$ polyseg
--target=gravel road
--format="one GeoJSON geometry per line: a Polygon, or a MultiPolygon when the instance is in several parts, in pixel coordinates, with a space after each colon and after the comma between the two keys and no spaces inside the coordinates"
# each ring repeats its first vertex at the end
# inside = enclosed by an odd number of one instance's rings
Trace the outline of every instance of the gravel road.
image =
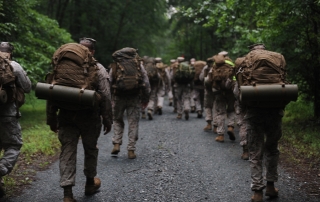
{"type": "MultiPolygon", "coordinates": [[[[239,138],[232,142],[225,135],[225,143],[215,142],[216,134],[202,131],[206,124],[204,118],[200,119],[196,118],[196,114],[191,114],[189,121],[176,119],[176,115],[172,111],[172,107],[164,106],[163,115],[155,115],[152,121],[141,119],[139,131],[139,140],[137,144],[137,158],[133,160],[127,159],[127,128],[124,137],[124,143],[117,158],[111,157],[110,153],[113,146],[111,140],[113,132],[105,136],[101,135],[98,145],[100,150],[98,164],[98,176],[103,182],[99,192],[92,196],[84,196],[84,190],[85,178],[83,174],[83,149],[80,141],[78,149],[77,174],[76,185],[73,189],[75,199],[79,202],[131,202],[135,201],[188,202],[202,201],[219,202],[249,202],[251,198],[249,161],[240,160],[242,149],[239,145],[239,138]]],[[[59,177],[58,162],[54,162],[50,169],[37,173],[37,179],[21,196],[9,199],[12,202],[61,202],[63,198],[63,189],[59,187],[59,177]]],[[[265,201],[289,202],[320,201],[320,198],[312,198],[299,190],[300,184],[280,168],[280,175],[279,182],[275,184],[279,189],[280,198],[269,200],[265,196],[265,201]]]]}

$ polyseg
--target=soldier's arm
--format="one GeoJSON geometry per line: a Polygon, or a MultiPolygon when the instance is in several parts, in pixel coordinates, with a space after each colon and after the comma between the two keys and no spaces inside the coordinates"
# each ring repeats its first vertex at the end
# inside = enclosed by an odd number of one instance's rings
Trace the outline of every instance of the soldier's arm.
{"type": "Polygon", "coordinates": [[[112,118],[112,114],[111,95],[110,90],[109,75],[105,69],[102,65],[98,65],[99,68],[98,73],[99,80],[97,92],[99,93],[101,97],[100,104],[99,109],[100,107],[100,115],[101,115],[103,119],[103,123],[105,127],[106,129],[107,127],[106,133],[107,133],[111,130],[112,118]]]}
{"type": "Polygon", "coordinates": [[[199,76],[199,80],[202,81],[204,81],[205,73],[205,72],[208,68],[208,65],[206,65],[202,70],[199,76]]]}
{"type": "Polygon", "coordinates": [[[142,103],[148,103],[149,99],[149,94],[150,96],[151,89],[149,81],[146,70],[145,69],[143,65],[139,65],[141,66],[142,77],[143,79],[142,96],[141,95],[142,103]]]}
{"type": "Polygon", "coordinates": [[[31,86],[32,88],[31,82],[29,78],[26,73],[21,66],[21,65],[14,61],[12,61],[11,64],[13,68],[13,72],[16,78],[16,86],[20,88],[25,92],[23,93],[29,93],[31,90],[31,86]]]}

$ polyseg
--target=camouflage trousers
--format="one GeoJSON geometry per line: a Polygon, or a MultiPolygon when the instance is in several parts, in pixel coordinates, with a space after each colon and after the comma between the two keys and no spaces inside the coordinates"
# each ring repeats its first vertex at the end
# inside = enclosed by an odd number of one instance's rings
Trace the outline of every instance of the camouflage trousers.
{"type": "Polygon", "coordinates": [[[237,124],[239,127],[239,131],[240,145],[243,146],[247,145],[247,124],[245,118],[244,120],[245,112],[243,109],[240,109],[240,113],[237,116],[237,120],[238,118],[237,124]]]}
{"type": "Polygon", "coordinates": [[[207,121],[213,121],[212,125],[216,126],[218,125],[217,120],[217,112],[213,110],[217,109],[216,108],[215,103],[215,96],[211,90],[204,89],[204,104],[206,116],[205,119],[207,121]]]}
{"type": "Polygon", "coordinates": [[[215,111],[217,114],[217,134],[220,135],[224,135],[225,131],[225,119],[228,118],[228,120],[227,125],[230,126],[234,127],[235,125],[235,116],[234,105],[235,99],[233,94],[231,90],[230,92],[222,92],[216,95],[215,104],[215,111]]]}
{"type": "Polygon", "coordinates": [[[97,142],[101,132],[102,126],[100,117],[98,112],[86,111],[76,111],[60,110],[58,118],[59,124],[59,130],[58,134],[59,140],[61,144],[60,162],[59,166],[60,172],[60,186],[62,187],[72,185],[74,187],[75,183],[77,159],[77,149],[78,143],[80,136],[83,145],[84,151],[84,175],[87,177],[92,178],[97,175],[97,165],[98,153],[97,142]]]}
{"type": "Polygon", "coordinates": [[[3,155],[0,159],[0,177],[10,173],[12,170],[18,159],[18,157],[20,153],[20,149],[23,143],[22,139],[21,128],[20,124],[19,123],[18,118],[14,117],[0,117],[0,150],[4,149],[4,153],[3,155]]]}
{"type": "Polygon", "coordinates": [[[128,141],[127,150],[135,150],[136,148],[135,146],[138,139],[138,132],[140,115],[141,103],[139,96],[127,97],[121,97],[115,96],[113,99],[114,104],[113,109],[113,121],[114,135],[112,139],[113,144],[122,144],[122,139],[124,131],[124,126],[125,126],[123,118],[124,118],[124,113],[126,110],[126,113],[128,121],[128,136],[129,140],[128,141]]]}
{"type": "Polygon", "coordinates": [[[178,102],[176,97],[175,94],[175,87],[176,86],[172,85],[172,91],[173,101],[173,105],[174,109],[177,109],[177,102],[178,102]]]}
{"type": "Polygon", "coordinates": [[[204,92],[204,89],[196,88],[194,88],[191,92],[191,102],[190,100],[191,106],[195,106],[196,111],[202,111],[203,109],[204,92]]]}
{"type": "Polygon", "coordinates": [[[175,96],[177,103],[177,112],[178,114],[182,114],[185,110],[186,111],[190,112],[191,107],[190,106],[190,90],[191,92],[190,85],[188,84],[175,84],[174,87],[175,92],[175,96]]]}
{"type": "Polygon", "coordinates": [[[263,163],[266,170],[265,180],[275,182],[278,180],[278,172],[277,170],[279,157],[278,142],[282,135],[282,131],[281,127],[282,121],[283,111],[278,109],[248,109],[245,116],[245,120],[247,121],[247,126],[248,142],[250,163],[252,184],[251,185],[251,190],[261,190],[265,188],[265,184],[263,182],[263,163]]]}
{"type": "MultiPolygon", "coordinates": [[[[148,110],[154,111],[158,107],[162,108],[163,107],[165,91],[162,87],[152,87],[151,90],[149,100],[147,107],[148,110]]],[[[143,112],[146,110],[142,109],[141,108],[141,112],[143,112]]]]}

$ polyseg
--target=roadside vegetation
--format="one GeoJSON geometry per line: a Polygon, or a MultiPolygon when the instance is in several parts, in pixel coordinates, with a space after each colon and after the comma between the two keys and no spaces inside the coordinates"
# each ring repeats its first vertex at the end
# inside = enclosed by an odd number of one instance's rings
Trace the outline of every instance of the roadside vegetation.
{"type": "Polygon", "coordinates": [[[19,158],[18,162],[11,173],[3,178],[7,194],[7,198],[14,194],[15,196],[24,186],[31,183],[37,171],[47,168],[56,158],[59,152],[60,144],[56,134],[50,131],[49,127],[46,125],[45,100],[39,100],[34,96],[34,92],[26,95],[26,102],[20,110],[23,116],[20,118],[20,122],[22,130],[23,144],[19,158]]]}

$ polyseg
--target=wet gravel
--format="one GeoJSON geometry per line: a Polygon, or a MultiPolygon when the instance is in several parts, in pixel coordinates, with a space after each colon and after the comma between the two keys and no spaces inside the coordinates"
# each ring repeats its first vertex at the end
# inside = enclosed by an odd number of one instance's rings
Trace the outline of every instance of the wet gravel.
{"type": "MultiPolygon", "coordinates": [[[[111,157],[110,153],[113,147],[111,139],[113,132],[105,136],[101,135],[98,145],[99,149],[98,176],[103,182],[99,192],[92,196],[84,196],[85,177],[83,173],[83,149],[80,141],[78,149],[77,174],[76,185],[73,189],[75,199],[79,202],[94,202],[99,201],[114,202],[153,201],[170,202],[197,202],[201,201],[220,202],[249,202],[252,194],[250,187],[250,177],[249,162],[240,159],[242,149],[239,145],[239,138],[235,141],[231,141],[225,135],[225,143],[214,142],[216,135],[211,132],[204,132],[203,129],[206,125],[204,118],[200,119],[196,118],[196,114],[190,114],[189,121],[176,119],[171,107],[165,106],[162,115],[154,115],[154,120],[141,119],[139,130],[139,140],[137,144],[137,158],[133,160],[127,159],[126,145],[127,141],[127,129],[125,130],[124,141],[118,157],[111,157]]],[[[38,173],[36,181],[20,196],[8,200],[14,202],[58,202],[63,200],[63,189],[59,187],[59,178],[58,161],[47,170],[38,173]]],[[[264,201],[289,202],[320,202],[319,198],[308,196],[299,189],[303,185],[297,182],[287,173],[280,168],[279,182],[275,184],[280,190],[279,198],[270,200],[265,197],[264,201]]]]}

